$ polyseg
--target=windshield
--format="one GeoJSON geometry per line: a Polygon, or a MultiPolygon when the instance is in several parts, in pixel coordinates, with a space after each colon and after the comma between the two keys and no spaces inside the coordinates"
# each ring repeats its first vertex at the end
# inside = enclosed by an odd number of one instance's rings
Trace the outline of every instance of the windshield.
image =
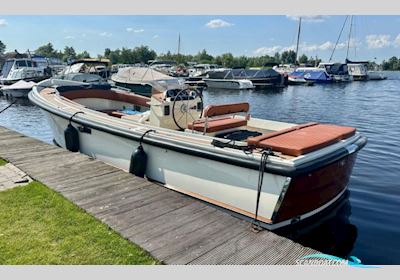
{"type": "Polygon", "coordinates": [[[3,77],[7,77],[9,73],[9,72],[11,69],[14,62],[15,61],[6,61],[3,66],[2,69],[2,71],[1,72],[3,77]]]}

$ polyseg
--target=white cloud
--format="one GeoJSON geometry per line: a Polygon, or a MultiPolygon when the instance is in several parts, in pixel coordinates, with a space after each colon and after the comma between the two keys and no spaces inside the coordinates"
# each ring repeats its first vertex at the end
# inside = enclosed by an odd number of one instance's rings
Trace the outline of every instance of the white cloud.
{"type": "Polygon", "coordinates": [[[0,19],[0,27],[4,27],[8,25],[7,21],[4,19],[0,19]]]}
{"type": "Polygon", "coordinates": [[[319,23],[323,22],[330,16],[314,15],[287,15],[286,17],[289,19],[293,20],[298,21],[300,17],[302,18],[302,22],[319,23]]]}
{"type": "Polygon", "coordinates": [[[395,47],[400,47],[400,34],[398,34],[393,43],[395,47]]]}
{"type": "Polygon", "coordinates": [[[135,29],[131,27],[129,27],[125,29],[127,30],[125,31],[129,32],[140,33],[144,32],[144,29],[135,29]]]}
{"type": "Polygon", "coordinates": [[[371,35],[367,35],[365,39],[369,49],[377,49],[387,47],[391,45],[390,37],[392,37],[390,35],[382,34],[369,34],[371,35]]]}
{"type": "MultiPolygon", "coordinates": [[[[311,53],[321,51],[326,51],[333,50],[335,44],[330,41],[327,41],[323,43],[319,45],[320,44],[309,44],[305,43],[305,42],[299,45],[299,52],[311,53]]],[[[262,55],[273,55],[277,52],[281,53],[287,51],[295,51],[296,49],[296,45],[284,46],[284,47],[277,45],[278,46],[266,47],[261,47],[257,49],[253,52],[254,54],[259,56],[262,55]]],[[[347,47],[347,42],[343,43],[339,43],[336,47],[336,49],[342,49],[347,47]]],[[[358,44],[360,43],[356,42],[351,42],[350,46],[358,44]]]]}
{"type": "Polygon", "coordinates": [[[106,37],[111,37],[112,35],[112,33],[107,32],[103,32],[98,34],[101,36],[106,37]]]}
{"type": "Polygon", "coordinates": [[[155,39],[159,38],[159,35],[155,35],[154,34],[153,39],[155,39]]]}
{"type": "Polygon", "coordinates": [[[68,39],[74,39],[75,37],[71,35],[67,35],[69,36],[66,36],[63,38],[68,39]]]}
{"type": "Polygon", "coordinates": [[[271,47],[261,47],[255,50],[254,53],[254,54],[259,56],[266,55],[273,55],[281,50],[281,46],[275,46],[271,47]]]}
{"type": "Polygon", "coordinates": [[[205,26],[209,28],[214,28],[229,27],[234,25],[234,24],[227,22],[221,19],[212,19],[214,20],[210,20],[205,26]]]}
{"type": "Polygon", "coordinates": [[[334,44],[332,42],[328,41],[324,43],[319,46],[319,49],[322,50],[332,50],[334,48],[334,44]]]}

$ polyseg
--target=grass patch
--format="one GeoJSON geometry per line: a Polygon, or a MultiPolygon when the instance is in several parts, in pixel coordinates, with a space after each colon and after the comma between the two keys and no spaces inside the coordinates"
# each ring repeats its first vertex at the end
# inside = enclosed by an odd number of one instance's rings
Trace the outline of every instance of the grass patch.
{"type": "Polygon", "coordinates": [[[0,193],[0,264],[157,264],[158,262],[142,249],[123,238],[117,233],[67,200],[59,194],[38,182],[33,182],[26,186],[19,187],[0,193]]]}
{"type": "Polygon", "coordinates": [[[4,160],[1,158],[0,159],[0,166],[2,166],[8,163],[8,162],[4,160]]]}

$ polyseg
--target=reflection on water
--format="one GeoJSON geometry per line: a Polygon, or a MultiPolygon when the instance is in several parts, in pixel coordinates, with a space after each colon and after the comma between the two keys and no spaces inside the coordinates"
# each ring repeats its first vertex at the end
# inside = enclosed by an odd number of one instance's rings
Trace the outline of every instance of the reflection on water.
{"type": "Polygon", "coordinates": [[[0,125],[7,127],[33,137],[39,139],[48,143],[52,143],[53,138],[51,133],[50,128],[43,114],[40,109],[32,104],[28,99],[23,98],[13,99],[2,96],[0,98],[0,111],[6,107],[10,104],[15,101],[15,103],[5,111],[0,114],[0,125]]]}
{"type": "MultiPolygon", "coordinates": [[[[350,195],[342,206],[331,212],[330,219],[325,219],[324,222],[310,221],[311,226],[298,228],[285,235],[305,245],[327,253],[344,257],[350,255],[356,256],[365,264],[400,264],[400,185],[399,181],[400,163],[400,72],[390,72],[388,80],[380,81],[356,82],[345,84],[317,85],[311,86],[291,86],[280,89],[271,89],[259,91],[251,90],[209,90],[204,92],[204,101],[206,105],[212,103],[250,102],[251,116],[261,118],[296,123],[302,123],[313,121],[353,126],[368,137],[368,143],[358,156],[349,184],[350,195]]],[[[21,100],[0,115],[0,124],[45,141],[51,143],[52,137],[49,127],[41,111],[27,100],[21,100]]],[[[11,102],[0,96],[0,110],[11,102]]]]}

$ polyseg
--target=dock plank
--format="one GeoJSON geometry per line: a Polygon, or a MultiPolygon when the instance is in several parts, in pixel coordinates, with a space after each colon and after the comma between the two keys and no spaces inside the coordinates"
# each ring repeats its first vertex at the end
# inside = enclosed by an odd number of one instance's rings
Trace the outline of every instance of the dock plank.
{"type": "Polygon", "coordinates": [[[317,251],[303,246],[269,231],[255,233],[250,230],[250,224],[216,208],[197,200],[166,188],[158,184],[133,175],[85,155],[77,153],[71,153],[61,148],[28,137],[0,126],[0,157],[9,161],[36,180],[40,181],[56,191],[121,234],[122,236],[139,245],[161,261],[167,264],[295,264],[297,259],[307,254],[318,253],[317,251]]]}

